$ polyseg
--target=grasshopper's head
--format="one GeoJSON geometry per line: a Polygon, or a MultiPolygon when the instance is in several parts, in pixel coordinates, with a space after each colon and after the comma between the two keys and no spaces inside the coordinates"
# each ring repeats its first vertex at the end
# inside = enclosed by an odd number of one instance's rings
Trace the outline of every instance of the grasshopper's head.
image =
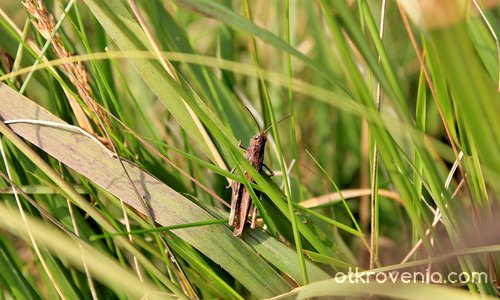
{"type": "Polygon", "coordinates": [[[262,163],[263,159],[264,150],[267,139],[266,133],[262,132],[259,132],[258,134],[253,137],[250,141],[249,146],[247,150],[245,155],[247,159],[256,164],[258,164],[262,163]]]}
{"type": "Polygon", "coordinates": [[[266,143],[267,139],[267,131],[265,132],[260,132],[253,137],[252,139],[252,143],[259,144],[265,145],[264,144],[266,143]]]}

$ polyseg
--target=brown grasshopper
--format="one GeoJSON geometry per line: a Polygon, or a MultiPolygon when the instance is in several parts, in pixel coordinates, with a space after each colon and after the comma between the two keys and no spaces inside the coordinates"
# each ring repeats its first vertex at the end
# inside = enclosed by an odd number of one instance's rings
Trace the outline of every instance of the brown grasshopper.
{"type": "MultiPolygon", "coordinates": [[[[242,236],[247,219],[252,205],[252,201],[250,193],[242,183],[234,181],[229,185],[232,189],[231,207],[229,219],[229,226],[234,227],[233,236],[242,236]]],[[[263,162],[264,157],[265,145],[267,141],[267,132],[272,127],[269,127],[265,130],[260,132],[253,137],[251,139],[245,153],[245,157],[256,170],[260,173],[264,165],[272,174],[272,172],[263,162]]],[[[256,228],[256,223],[257,208],[254,203],[252,214],[251,228],[256,228]]],[[[250,175],[245,172],[246,177],[250,183],[254,183],[254,179],[250,175]]],[[[288,116],[275,123],[277,124],[289,117],[288,116]]],[[[255,193],[259,196],[259,193],[255,193]]]]}

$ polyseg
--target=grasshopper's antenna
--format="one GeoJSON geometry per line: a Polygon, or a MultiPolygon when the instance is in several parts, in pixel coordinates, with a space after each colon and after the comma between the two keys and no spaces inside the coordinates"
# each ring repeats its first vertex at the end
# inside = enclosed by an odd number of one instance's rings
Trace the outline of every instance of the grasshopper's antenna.
{"type": "Polygon", "coordinates": [[[257,120],[250,110],[247,106],[244,106],[251,116],[257,126],[257,127],[259,130],[260,132],[260,126],[257,120]]]}
{"type": "MultiPolygon", "coordinates": [[[[290,113],[289,115],[288,115],[285,117],[281,119],[277,122],[276,121],[275,125],[279,125],[278,124],[292,116],[290,113]]],[[[272,125],[270,126],[263,131],[263,133],[267,133],[269,129],[270,129],[274,126],[272,125]]]]}

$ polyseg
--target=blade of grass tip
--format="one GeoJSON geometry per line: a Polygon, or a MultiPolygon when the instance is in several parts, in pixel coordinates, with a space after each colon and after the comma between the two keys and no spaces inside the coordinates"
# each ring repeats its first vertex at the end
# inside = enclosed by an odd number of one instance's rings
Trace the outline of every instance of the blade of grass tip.
{"type": "MultiPolygon", "coordinates": [[[[357,230],[339,222],[327,217],[320,214],[310,209],[301,206],[297,204],[296,203],[295,207],[300,210],[305,212],[324,221],[337,227],[355,236],[362,238],[364,238],[364,235],[357,230]]],[[[367,243],[365,246],[369,247],[368,246],[367,243]]]]}
{"type": "MultiPolygon", "coordinates": [[[[297,137],[295,123],[296,125],[295,105],[294,92],[293,94],[292,83],[293,73],[292,58],[291,54],[287,51],[286,55],[288,82],[288,93],[290,112],[291,117],[290,121],[291,131],[291,140],[292,154],[297,166],[295,169],[297,186],[298,190],[299,197],[297,202],[300,202],[304,200],[304,193],[302,185],[302,177],[300,167],[300,161],[298,151],[297,137]]],[[[285,5],[285,24],[286,29],[285,31],[286,41],[292,48],[291,41],[290,2],[290,0],[286,0],[285,5]]]]}
{"type": "Polygon", "coordinates": [[[337,268],[348,270],[349,269],[355,269],[357,266],[347,263],[345,261],[328,256],[323,255],[318,253],[307,250],[304,250],[305,254],[314,262],[322,263],[331,265],[337,268]]]}
{"type": "MultiPolygon", "coordinates": [[[[275,138],[279,161],[282,173],[286,196],[288,204],[288,212],[290,216],[292,225],[293,235],[302,275],[302,284],[307,285],[309,281],[307,273],[307,269],[303,252],[301,238],[297,223],[298,222],[293,203],[289,181],[288,174],[281,147],[280,139],[277,126],[276,125],[276,121],[269,93],[267,89],[266,83],[263,77],[259,75],[259,81],[261,89],[263,102],[263,107],[267,108],[268,115],[271,125],[274,138],[275,138]]],[[[258,53],[256,43],[254,36],[251,36],[251,45],[253,49],[254,62],[260,69],[260,63],[258,57],[258,53]]],[[[250,13],[250,8],[248,0],[244,1],[245,12],[249,20],[253,21],[250,13]]]]}

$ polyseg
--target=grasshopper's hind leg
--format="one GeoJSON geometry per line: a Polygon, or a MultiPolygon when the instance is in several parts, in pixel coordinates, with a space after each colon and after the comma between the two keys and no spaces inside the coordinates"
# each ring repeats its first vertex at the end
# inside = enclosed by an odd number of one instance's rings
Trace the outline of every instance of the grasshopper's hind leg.
{"type": "Polygon", "coordinates": [[[240,214],[241,199],[241,195],[243,191],[241,183],[234,181],[232,181],[230,185],[232,189],[231,205],[230,210],[229,223],[228,221],[229,226],[235,226],[236,224],[236,216],[240,214]]]}

